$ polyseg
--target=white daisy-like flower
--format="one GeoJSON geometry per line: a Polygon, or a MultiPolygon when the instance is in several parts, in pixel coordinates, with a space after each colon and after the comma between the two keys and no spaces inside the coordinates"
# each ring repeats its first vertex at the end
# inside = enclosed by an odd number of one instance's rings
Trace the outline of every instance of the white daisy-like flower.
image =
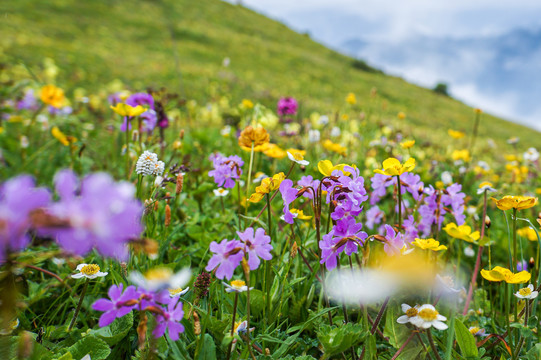
{"type": "Polygon", "coordinates": [[[483,194],[486,190],[487,194],[489,193],[495,192],[498,191],[491,186],[493,186],[492,183],[488,182],[482,182],[479,186],[477,193],[478,195],[483,194]]]}
{"type": "Polygon", "coordinates": [[[296,152],[292,153],[288,151],[287,154],[288,158],[292,161],[304,166],[310,165],[308,164],[310,163],[306,160],[304,160],[304,156],[299,152],[296,152]]]}
{"type": "Polygon", "coordinates": [[[146,290],[155,292],[156,291],[167,289],[176,289],[185,286],[189,281],[192,275],[190,268],[185,268],[176,273],[175,273],[169,268],[159,267],[148,270],[145,274],[138,272],[131,272],[129,278],[133,284],[146,290]]]}
{"type": "MultiPolygon", "coordinates": [[[[246,285],[245,281],[241,280],[234,280],[229,284],[222,282],[225,287],[226,287],[225,291],[229,293],[232,292],[238,292],[236,293],[244,292],[248,290],[248,288],[246,285]]],[[[252,287],[249,289],[251,290],[254,288],[252,287]]]]}
{"type": "Polygon", "coordinates": [[[538,295],[538,291],[534,291],[534,287],[531,283],[528,287],[520,289],[514,294],[517,298],[522,299],[533,299],[537,297],[538,295]]]}
{"type": "Polygon", "coordinates": [[[449,327],[443,322],[448,319],[444,316],[439,314],[439,313],[432,304],[425,304],[420,306],[418,310],[418,314],[410,319],[410,323],[421,329],[427,329],[433,327],[439,330],[445,330],[449,327]]]}
{"type": "Polygon", "coordinates": [[[0,335],[9,335],[19,326],[20,322],[18,318],[15,319],[7,324],[8,325],[7,328],[3,329],[0,329],[0,335]]]}
{"type": "Polygon", "coordinates": [[[225,137],[229,136],[231,132],[231,126],[227,125],[225,126],[220,130],[220,134],[225,137]]]}
{"type": "Polygon", "coordinates": [[[144,176],[148,176],[154,174],[155,169],[158,162],[158,155],[149,151],[144,151],[140,156],[137,161],[136,166],[136,173],[144,176]]]}
{"type": "Polygon", "coordinates": [[[221,188],[215,189],[213,191],[215,196],[220,197],[224,197],[228,195],[229,192],[230,191],[225,189],[220,187],[221,188]]]}
{"type": "Polygon", "coordinates": [[[489,171],[491,169],[489,165],[486,161],[481,161],[483,160],[479,161],[478,161],[477,165],[483,169],[485,171],[489,171]]]}
{"type": "Polygon", "coordinates": [[[29,146],[29,141],[27,136],[22,135],[20,138],[20,144],[21,148],[28,148],[29,146]]]}
{"type": "Polygon", "coordinates": [[[264,179],[268,177],[270,177],[269,176],[262,172],[259,172],[255,174],[255,178],[253,179],[253,183],[259,183],[264,179]]]}
{"type": "Polygon", "coordinates": [[[533,162],[537,161],[539,158],[539,152],[534,148],[532,147],[528,149],[523,155],[524,160],[528,161],[533,162]]]}
{"type": "Polygon", "coordinates": [[[472,326],[474,327],[469,327],[469,329],[468,329],[472,335],[479,337],[483,337],[487,336],[486,331],[484,328],[480,328],[476,326],[472,326]]]}
{"type": "Polygon", "coordinates": [[[314,130],[309,130],[308,134],[308,138],[310,142],[314,143],[315,142],[319,142],[320,140],[320,131],[316,129],[312,129],[314,130]]]}
{"type": "Polygon", "coordinates": [[[507,140],[507,143],[511,145],[514,145],[518,143],[519,142],[519,138],[515,136],[516,137],[512,137],[507,140]]]}
{"type": "Polygon", "coordinates": [[[106,276],[109,272],[102,272],[100,271],[100,267],[96,264],[79,264],[76,269],[79,273],[71,275],[71,277],[76,279],[85,277],[86,278],[90,279],[94,279],[98,277],[102,277],[106,276]]]}
{"type": "Polygon", "coordinates": [[[169,293],[171,298],[179,297],[185,294],[189,291],[190,288],[188,287],[184,288],[186,289],[179,288],[173,289],[169,289],[169,293]]]}
{"type": "Polygon", "coordinates": [[[397,318],[397,323],[404,324],[406,324],[410,322],[411,321],[409,320],[418,315],[418,305],[412,307],[409,305],[405,303],[401,305],[402,311],[406,314],[397,318]]]}
{"type": "Polygon", "coordinates": [[[329,117],[326,115],[321,115],[318,120],[319,124],[322,125],[327,125],[329,122],[329,117]]]}
{"type": "Polygon", "coordinates": [[[451,294],[455,294],[461,291],[460,287],[456,289],[453,277],[448,275],[440,276],[438,273],[436,276],[437,283],[436,286],[439,291],[444,293],[451,294]]]}

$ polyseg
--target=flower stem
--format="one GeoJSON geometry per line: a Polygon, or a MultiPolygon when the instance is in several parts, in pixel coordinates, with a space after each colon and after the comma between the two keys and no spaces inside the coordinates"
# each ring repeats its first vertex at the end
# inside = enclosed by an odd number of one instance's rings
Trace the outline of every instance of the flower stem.
{"type": "MultiPolygon", "coordinates": [[[[235,296],[234,301],[232,319],[231,331],[230,333],[231,337],[233,337],[235,326],[235,321],[237,309],[238,301],[238,292],[235,292],[235,296]]],[[[226,359],[229,360],[232,348],[233,343],[231,340],[231,343],[229,345],[226,359]]]]}
{"type": "Polygon", "coordinates": [[[248,204],[247,200],[250,194],[249,193],[251,182],[251,177],[253,164],[254,150],[254,141],[252,141],[249,166],[248,175],[246,186],[246,200],[245,215],[247,215],[248,209],[248,204]]]}
{"type": "Polygon", "coordinates": [[[437,360],[441,360],[441,358],[438,353],[437,349],[435,345],[432,337],[430,328],[428,329],[427,330],[427,334],[429,342],[430,345],[432,349],[437,360]]]}
{"type": "Polygon", "coordinates": [[[412,332],[410,336],[408,338],[403,344],[397,351],[393,357],[392,356],[391,360],[395,360],[397,358],[407,345],[412,339],[415,335],[415,332],[412,332]]]}
{"type": "Polygon", "coordinates": [[[513,266],[510,270],[514,272],[514,268],[516,267],[518,262],[517,255],[517,234],[516,229],[517,217],[517,209],[513,207],[513,257],[512,266],[513,266]]]}
{"type": "Polygon", "coordinates": [[[402,212],[401,205],[402,199],[401,192],[400,175],[398,175],[397,178],[397,189],[398,195],[397,193],[398,203],[398,222],[399,228],[398,230],[400,233],[402,226],[401,227],[402,222],[402,212]]]}
{"type": "Polygon", "coordinates": [[[129,178],[129,172],[130,168],[129,159],[129,145],[130,141],[129,126],[129,120],[130,119],[126,118],[126,132],[125,130],[126,136],[125,140],[126,146],[126,152],[125,156],[126,160],[126,178],[129,178]]]}
{"type": "Polygon", "coordinates": [[[75,324],[76,321],[86,293],[90,279],[87,278],[82,291],[79,301],[75,310],[75,312],[68,328],[68,331],[72,331],[71,330],[75,324]]]}

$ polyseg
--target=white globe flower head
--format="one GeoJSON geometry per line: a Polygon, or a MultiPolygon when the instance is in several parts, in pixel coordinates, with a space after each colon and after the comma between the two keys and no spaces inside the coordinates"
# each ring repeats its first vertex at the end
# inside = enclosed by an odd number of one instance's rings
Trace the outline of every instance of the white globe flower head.
{"type": "Polygon", "coordinates": [[[160,176],[163,174],[165,166],[165,163],[162,161],[156,161],[158,162],[154,165],[154,169],[152,173],[154,175],[160,176]]]}
{"type": "Polygon", "coordinates": [[[335,126],[335,127],[332,128],[330,134],[331,137],[339,137],[341,135],[341,131],[340,128],[339,128],[335,126]]]}
{"type": "Polygon", "coordinates": [[[427,329],[433,327],[439,330],[445,330],[449,327],[443,322],[448,319],[444,316],[440,315],[433,305],[429,304],[425,304],[420,306],[418,310],[418,314],[410,319],[410,323],[421,329],[427,329]]]}
{"type": "Polygon", "coordinates": [[[90,279],[94,279],[98,277],[102,277],[106,276],[109,272],[101,272],[99,266],[95,264],[79,264],[76,269],[79,273],[71,275],[71,277],[77,279],[85,277],[85,278],[90,279]]]}
{"type": "Polygon", "coordinates": [[[451,184],[453,182],[453,178],[451,173],[448,171],[444,171],[441,176],[441,179],[444,184],[447,185],[451,184]]]}
{"type": "Polygon", "coordinates": [[[309,141],[313,143],[315,142],[319,142],[320,140],[320,131],[316,129],[312,129],[314,130],[309,130],[308,135],[309,141]]]}
{"type": "Polygon", "coordinates": [[[329,117],[326,115],[321,115],[319,118],[319,124],[325,126],[323,125],[327,125],[329,122],[329,117]]]}
{"type": "Polygon", "coordinates": [[[531,283],[528,287],[520,289],[514,294],[517,298],[522,299],[535,299],[538,295],[538,291],[534,291],[534,287],[531,283]]]}
{"type": "Polygon", "coordinates": [[[140,156],[137,161],[136,166],[136,173],[144,176],[148,176],[153,174],[156,168],[158,161],[158,155],[149,151],[144,151],[140,156]]]}

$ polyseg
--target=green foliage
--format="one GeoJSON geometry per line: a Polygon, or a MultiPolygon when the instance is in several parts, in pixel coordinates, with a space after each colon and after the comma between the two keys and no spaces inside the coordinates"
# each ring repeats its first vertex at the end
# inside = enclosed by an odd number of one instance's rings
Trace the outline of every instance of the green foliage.
{"type": "Polygon", "coordinates": [[[478,347],[477,349],[475,338],[468,329],[459,319],[455,318],[455,322],[454,326],[456,339],[461,351],[462,355],[467,358],[477,358],[478,354],[478,347]]]}
{"type": "MultiPolygon", "coordinates": [[[[365,331],[362,325],[349,323],[345,325],[339,326],[320,325],[320,326],[317,332],[317,336],[324,350],[324,357],[325,359],[345,351],[351,347],[363,341],[369,332],[365,331]]],[[[375,351],[375,341],[374,343],[374,349],[375,351]]]]}
{"type": "Polygon", "coordinates": [[[440,81],[433,89],[433,91],[438,94],[446,96],[449,96],[448,87],[449,86],[445,83],[441,83],[440,81]]]}
{"type": "Polygon", "coordinates": [[[111,346],[116,344],[126,337],[133,325],[133,313],[131,312],[126,315],[120,318],[115,319],[110,325],[91,331],[91,334],[96,336],[111,346]]]}

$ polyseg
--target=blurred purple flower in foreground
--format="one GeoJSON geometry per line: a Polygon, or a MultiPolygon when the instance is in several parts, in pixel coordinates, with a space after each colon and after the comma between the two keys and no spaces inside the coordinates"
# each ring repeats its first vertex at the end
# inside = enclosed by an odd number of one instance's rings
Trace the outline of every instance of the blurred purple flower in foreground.
{"type": "Polygon", "coordinates": [[[130,239],[138,237],[143,229],[140,221],[143,211],[143,206],[134,196],[135,190],[132,184],[125,182],[115,182],[110,175],[103,173],[95,173],[84,178],[80,184],[75,173],[70,170],[61,170],[55,177],[55,188],[60,197],[60,201],[50,206],[48,212],[52,215],[67,222],[70,226],[58,227],[50,227],[41,229],[41,233],[55,237],[59,244],[67,250],[79,255],[84,255],[94,248],[102,255],[115,258],[122,261],[128,259],[128,251],[127,244],[130,239]]]}
{"type": "Polygon", "coordinates": [[[44,188],[36,188],[32,177],[26,175],[22,175],[15,178],[11,179],[0,185],[0,262],[4,261],[7,251],[16,251],[24,249],[30,242],[30,237],[28,231],[31,225],[30,216],[33,211],[47,206],[50,201],[50,193],[44,188]]]}

